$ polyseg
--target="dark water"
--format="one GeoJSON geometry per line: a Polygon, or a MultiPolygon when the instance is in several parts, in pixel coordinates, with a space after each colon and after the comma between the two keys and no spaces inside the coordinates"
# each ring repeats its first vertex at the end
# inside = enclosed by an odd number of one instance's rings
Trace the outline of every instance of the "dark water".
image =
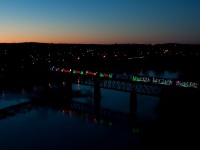
{"type": "MultiPolygon", "coordinates": [[[[113,149],[117,150],[119,149],[123,150],[134,149],[137,144],[140,140],[140,130],[132,129],[128,128],[128,123],[127,119],[129,114],[129,93],[123,92],[119,92],[105,89],[101,89],[101,109],[105,109],[115,113],[115,114],[123,116],[113,120],[112,117],[107,120],[96,121],[95,118],[90,117],[90,114],[86,112],[82,113],[75,111],[66,110],[64,108],[53,109],[48,106],[36,106],[23,113],[20,113],[13,116],[9,116],[0,120],[0,149],[3,150],[40,150],[70,149],[77,150],[82,149],[87,150],[102,149],[113,149]]],[[[141,95],[137,95],[138,104],[137,113],[138,122],[144,122],[148,120],[156,120],[158,116],[156,110],[160,100],[160,98],[141,95]]],[[[0,101],[0,108],[4,108],[13,105],[28,101],[38,87],[33,87],[31,91],[26,91],[26,89],[20,89],[17,91],[5,90],[1,90],[0,101]]],[[[93,87],[74,84],[73,87],[76,90],[80,90],[84,93],[85,92],[93,93],[93,87]]],[[[161,77],[178,78],[178,73],[165,72],[161,77]]],[[[73,102],[88,103],[90,99],[86,98],[73,98],[73,102]]],[[[156,76],[154,72],[150,71],[148,75],[156,76]]]]}

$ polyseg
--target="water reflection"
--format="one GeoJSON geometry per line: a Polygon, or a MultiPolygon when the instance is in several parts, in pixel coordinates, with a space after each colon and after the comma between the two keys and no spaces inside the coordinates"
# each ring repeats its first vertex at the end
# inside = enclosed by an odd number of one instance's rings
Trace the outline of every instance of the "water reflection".
{"type": "MultiPolygon", "coordinates": [[[[112,90],[106,89],[101,88],[101,109],[110,109],[108,110],[116,111],[128,114],[130,113],[130,93],[125,92],[121,92],[112,90]]],[[[159,98],[157,97],[148,96],[137,94],[137,99],[138,103],[137,110],[138,121],[140,122],[148,120],[154,120],[157,118],[157,114],[155,110],[159,103],[159,98]]],[[[79,89],[84,93],[89,91],[92,95],[94,91],[93,87],[83,85],[73,84],[73,88],[74,90],[79,89]]],[[[74,100],[81,102],[85,102],[85,99],[79,98],[74,100]]]]}
{"type": "Polygon", "coordinates": [[[46,149],[74,149],[78,150],[83,149],[91,150],[96,149],[106,149],[110,148],[121,149],[120,147],[127,149],[131,149],[136,142],[136,138],[131,134],[124,131],[116,131],[115,129],[95,124],[90,124],[83,122],[79,119],[75,117],[69,117],[64,115],[60,112],[53,112],[49,110],[46,110],[48,115],[44,119],[38,118],[37,111],[32,111],[29,113],[22,116],[18,116],[13,119],[0,122],[0,129],[1,133],[0,138],[1,149],[8,150],[14,149],[27,150],[27,149],[32,150],[39,149],[37,150],[46,149]],[[13,129],[13,124],[15,126],[13,129]]]}
{"type": "MultiPolygon", "coordinates": [[[[84,149],[89,150],[116,149],[114,150],[123,149],[134,149],[136,144],[141,140],[139,135],[134,133],[144,134],[145,130],[142,128],[130,130],[128,127],[128,120],[130,109],[129,105],[130,103],[130,93],[116,91],[105,89],[101,89],[101,101],[100,105],[101,109],[101,115],[99,120],[96,118],[94,110],[94,88],[90,86],[85,86],[77,84],[73,84],[73,89],[81,91],[83,94],[87,94],[87,98],[73,98],[69,106],[69,101],[51,98],[53,100],[45,99],[45,102],[41,102],[32,104],[27,111],[22,111],[25,113],[19,113],[16,110],[16,115],[0,120],[0,149],[5,150],[18,149],[22,150],[59,149],[77,149],[75,150],[84,149]]],[[[157,120],[158,116],[157,109],[160,102],[160,98],[141,95],[137,94],[137,121],[143,125],[149,121],[150,122],[157,120]]],[[[32,91],[25,88],[26,87],[16,90],[1,90],[0,99],[0,109],[27,101],[37,91],[42,90],[42,86],[33,86],[32,91]]],[[[158,77],[177,78],[178,73],[171,74],[170,72],[165,72],[158,77]]],[[[153,77],[159,75],[154,72],[146,72],[153,77]]],[[[148,128],[156,129],[156,127],[148,126],[148,128]]],[[[171,102],[166,109],[171,108],[171,102]]],[[[154,130],[150,132],[154,135],[154,130]]]]}
{"type": "MultiPolygon", "coordinates": [[[[49,102],[44,105],[40,102],[32,105],[31,110],[24,113],[19,113],[12,117],[6,119],[0,120],[0,148],[4,150],[18,149],[22,150],[49,149],[77,149],[75,150],[84,149],[90,150],[97,149],[97,150],[104,149],[121,149],[122,147],[126,149],[133,149],[138,139],[133,133],[128,130],[125,130],[118,127],[111,122],[103,119],[99,120],[95,120],[95,118],[93,115],[92,109],[88,107],[90,112],[85,111],[75,110],[66,109],[67,106],[65,102],[54,99],[56,100],[53,102],[49,102]],[[58,108],[56,105],[62,106],[58,108]]],[[[22,98],[25,94],[29,94],[25,92],[26,93],[14,93],[10,92],[5,94],[4,99],[5,100],[10,102],[10,99],[17,99],[16,97],[22,98]]],[[[75,98],[72,103],[78,105],[91,106],[89,105],[84,105],[87,103],[87,99],[83,98],[75,98]]],[[[85,88],[88,90],[88,87],[85,88]]]]}
{"type": "Polygon", "coordinates": [[[12,105],[14,105],[28,101],[33,95],[34,94],[26,92],[24,91],[20,92],[6,91],[4,90],[0,93],[2,93],[0,96],[0,109],[8,107],[12,105]]]}

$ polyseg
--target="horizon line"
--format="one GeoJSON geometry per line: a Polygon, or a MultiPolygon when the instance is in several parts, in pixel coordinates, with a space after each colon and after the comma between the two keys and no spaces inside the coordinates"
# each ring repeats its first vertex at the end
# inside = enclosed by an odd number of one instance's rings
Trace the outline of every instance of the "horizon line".
{"type": "Polygon", "coordinates": [[[199,44],[195,43],[178,43],[174,42],[158,43],[65,43],[59,42],[61,43],[55,42],[37,42],[31,41],[33,42],[28,41],[30,42],[0,42],[0,44],[18,44],[29,43],[44,44],[62,44],[71,45],[69,44],[74,45],[135,45],[133,44],[138,45],[157,45],[162,44],[160,45],[165,44],[175,44],[190,45],[200,45],[200,42],[199,44]]]}

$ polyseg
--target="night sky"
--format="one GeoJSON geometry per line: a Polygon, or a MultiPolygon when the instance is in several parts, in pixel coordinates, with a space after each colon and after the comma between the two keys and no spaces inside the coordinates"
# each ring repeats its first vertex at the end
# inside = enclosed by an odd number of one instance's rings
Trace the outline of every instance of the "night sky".
{"type": "Polygon", "coordinates": [[[0,0],[0,42],[6,42],[10,43],[15,42],[40,42],[63,43],[99,43],[103,44],[122,43],[147,43],[151,44],[156,43],[166,43],[170,42],[181,43],[200,44],[200,0],[0,0]]]}

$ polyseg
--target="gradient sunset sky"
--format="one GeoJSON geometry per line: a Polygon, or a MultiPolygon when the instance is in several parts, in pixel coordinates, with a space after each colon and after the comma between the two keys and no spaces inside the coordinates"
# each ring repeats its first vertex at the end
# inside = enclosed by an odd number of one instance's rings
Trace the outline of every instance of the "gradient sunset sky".
{"type": "Polygon", "coordinates": [[[0,0],[0,43],[25,42],[40,42],[63,43],[99,43],[103,44],[122,43],[142,43],[146,44],[175,42],[176,43],[183,43],[200,44],[200,0],[0,0]]]}

